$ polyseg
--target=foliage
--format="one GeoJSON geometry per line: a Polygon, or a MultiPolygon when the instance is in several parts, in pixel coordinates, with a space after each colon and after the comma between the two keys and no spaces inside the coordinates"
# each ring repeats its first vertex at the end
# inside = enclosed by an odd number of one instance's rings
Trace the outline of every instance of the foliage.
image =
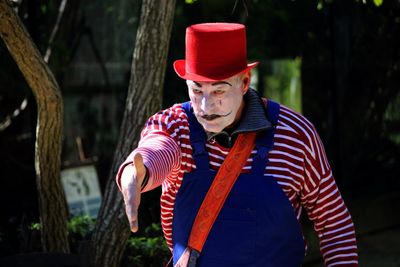
{"type": "MultiPolygon", "coordinates": [[[[319,0],[317,4],[317,8],[318,10],[322,10],[324,5],[324,3],[329,4],[330,4],[335,1],[333,0],[319,0]]],[[[380,7],[383,3],[383,0],[371,0],[373,1],[368,1],[370,3],[372,2],[376,7],[380,7]]],[[[362,4],[367,4],[367,1],[367,0],[361,0],[362,4]]],[[[360,2],[360,1],[360,0],[355,0],[356,2],[360,2]]]]}
{"type": "MultiPolygon", "coordinates": [[[[74,237],[74,241],[76,239],[87,239],[94,228],[95,223],[95,219],[87,215],[79,215],[73,217],[69,219],[67,223],[67,227],[69,235],[74,237]]],[[[30,224],[29,229],[32,231],[40,231],[41,229],[41,224],[36,222],[30,224]]]]}
{"type": "Polygon", "coordinates": [[[273,60],[267,64],[267,72],[265,76],[264,76],[266,87],[263,94],[274,100],[291,108],[298,112],[301,112],[301,84],[300,79],[301,59],[297,58],[293,60],[287,59],[277,60],[273,60]]]}
{"type": "MultiPolygon", "coordinates": [[[[70,249],[72,254],[79,254],[85,251],[85,246],[87,242],[90,238],[95,225],[95,219],[87,215],[78,215],[70,218],[67,222],[68,240],[70,249]]],[[[23,241],[21,241],[22,245],[20,245],[19,252],[37,252],[42,250],[42,245],[40,237],[42,227],[41,223],[34,222],[24,226],[20,226],[18,230],[19,234],[19,239],[23,241]]],[[[3,239],[2,241],[0,237],[0,247],[1,249],[3,239]]],[[[6,241],[5,246],[9,246],[6,241]]]]}
{"type": "MultiPolygon", "coordinates": [[[[125,257],[124,261],[128,261],[127,265],[131,267],[140,267],[144,266],[149,267],[158,267],[164,264],[168,261],[171,254],[163,236],[161,226],[159,223],[154,223],[145,228],[146,229],[142,232],[142,236],[132,236],[128,241],[128,245],[126,249],[125,257]]],[[[68,232],[73,252],[78,252],[79,248],[79,242],[84,241],[89,239],[91,233],[94,228],[96,220],[87,215],[79,215],[71,218],[68,222],[68,232]]],[[[29,228],[32,231],[40,231],[41,225],[40,223],[32,223],[29,228]]]]}
{"type": "Polygon", "coordinates": [[[68,225],[67,226],[69,234],[73,234],[79,237],[83,238],[87,237],[94,228],[95,224],[95,219],[87,215],[80,215],[72,218],[68,221],[68,225]]]}
{"type": "Polygon", "coordinates": [[[167,262],[171,254],[166,244],[161,232],[161,228],[160,224],[154,224],[154,223],[147,227],[145,231],[147,237],[131,237],[128,242],[127,252],[128,251],[129,266],[136,267],[147,266],[152,267],[156,267],[161,266],[167,262]]]}

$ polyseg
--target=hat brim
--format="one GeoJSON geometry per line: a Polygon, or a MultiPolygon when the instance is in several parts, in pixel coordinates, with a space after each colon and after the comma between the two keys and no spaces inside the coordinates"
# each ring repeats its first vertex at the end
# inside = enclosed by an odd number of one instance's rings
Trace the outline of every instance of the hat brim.
{"type": "Polygon", "coordinates": [[[240,71],[232,73],[227,73],[222,76],[205,76],[193,73],[187,73],[186,70],[186,63],[184,59],[180,60],[176,60],[173,65],[174,69],[178,76],[186,80],[190,80],[200,82],[209,82],[220,81],[231,77],[236,75],[250,70],[258,65],[259,63],[258,61],[251,63],[247,64],[246,68],[240,71]]]}

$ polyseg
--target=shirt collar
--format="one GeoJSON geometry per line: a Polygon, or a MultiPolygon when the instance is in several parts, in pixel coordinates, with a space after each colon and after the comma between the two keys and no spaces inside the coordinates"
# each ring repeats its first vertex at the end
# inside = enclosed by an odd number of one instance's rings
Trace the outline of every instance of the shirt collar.
{"type": "Polygon", "coordinates": [[[231,131],[225,129],[218,133],[207,132],[207,140],[209,141],[213,139],[217,141],[221,145],[226,147],[230,147],[232,146],[237,135],[241,133],[256,131],[260,131],[268,129],[272,127],[272,123],[268,119],[266,115],[265,108],[262,99],[254,89],[249,88],[247,92],[244,96],[245,106],[240,120],[236,127],[231,131]]]}

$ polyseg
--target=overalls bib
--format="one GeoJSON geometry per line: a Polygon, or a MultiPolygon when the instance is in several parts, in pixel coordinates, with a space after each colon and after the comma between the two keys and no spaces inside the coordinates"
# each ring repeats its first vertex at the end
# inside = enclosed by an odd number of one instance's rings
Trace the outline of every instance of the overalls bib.
{"type": "MultiPolygon", "coordinates": [[[[197,266],[204,267],[244,266],[249,267],[295,267],[301,266],[304,256],[304,242],[299,223],[295,216],[294,210],[285,194],[272,176],[264,176],[265,168],[268,162],[268,152],[272,149],[275,126],[259,133],[256,140],[257,155],[253,159],[252,168],[250,173],[241,174],[237,179],[222,208],[211,230],[197,261],[197,266]]],[[[206,134],[194,115],[189,102],[185,102],[183,106],[189,118],[190,139],[193,150],[193,158],[196,164],[196,169],[184,175],[182,183],[175,200],[172,230],[173,252],[173,263],[176,264],[186,247],[193,223],[199,208],[217,172],[209,169],[209,157],[206,147],[206,134]]],[[[273,124],[276,126],[279,112],[279,104],[268,101],[268,116],[273,124]]]]}

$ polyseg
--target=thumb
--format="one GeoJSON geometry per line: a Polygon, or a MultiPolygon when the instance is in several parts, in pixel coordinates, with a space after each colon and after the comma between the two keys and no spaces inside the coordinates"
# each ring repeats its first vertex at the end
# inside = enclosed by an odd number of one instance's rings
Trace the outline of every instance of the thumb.
{"type": "Polygon", "coordinates": [[[140,184],[145,176],[146,172],[146,169],[143,162],[143,158],[141,154],[140,153],[136,153],[134,157],[134,164],[136,172],[135,175],[139,183],[140,184]]]}

